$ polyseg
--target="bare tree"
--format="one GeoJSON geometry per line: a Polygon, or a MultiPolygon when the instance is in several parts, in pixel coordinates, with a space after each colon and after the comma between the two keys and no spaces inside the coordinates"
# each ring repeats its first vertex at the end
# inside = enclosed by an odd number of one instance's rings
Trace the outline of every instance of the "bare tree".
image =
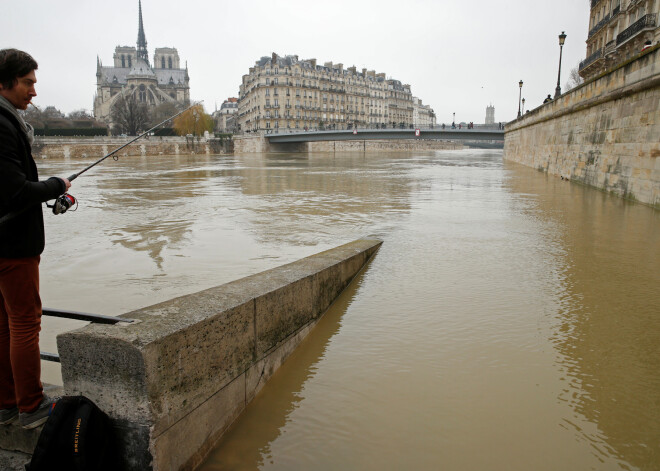
{"type": "Polygon", "coordinates": [[[70,112],[67,116],[70,119],[91,119],[94,117],[84,109],[78,109],[80,110],[75,110],[70,112]]]}
{"type": "Polygon", "coordinates": [[[120,96],[111,107],[111,117],[113,124],[113,133],[120,134],[136,135],[147,128],[150,120],[147,105],[138,101],[134,94],[120,96]]]}
{"type": "MultiPolygon", "coordinates": [[[[178,102],[170,101],[166,101],[168,102],[163,102],[157,105],[153,109],[151,113],[151,120],[150,125],[154,126],[164,121],[168,118],[176,114],[184,108],[184,105],[178,102]]],[[[173,123],[169,123],[169,127],[173,127],[173,123]]]]}
{"type": "Polygon", "coordinates": [[[584,82],[583,78],[579,74],[579,65],[570,70],[568,80],[565,85],[565,91],[568,91],[580,85],[584,82]]]}

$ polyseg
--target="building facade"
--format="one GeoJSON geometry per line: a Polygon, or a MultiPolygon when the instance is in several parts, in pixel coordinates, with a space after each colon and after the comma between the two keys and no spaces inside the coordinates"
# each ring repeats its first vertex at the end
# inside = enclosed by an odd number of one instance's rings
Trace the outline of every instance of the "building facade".
{"type": "Polygon", "coordinates": [[[215,130],[222,133],[235,132],[238,128],[238,123],[237,119],[238,113],[238,98],[229,98],[223,102],[220,109],[215,111],[212,115],[215,125],[215,130]]]}
{"type": "Polygon", "coordinates": [[[316,59],[299,60],[297,55],[279,56],[275,52],[270,57],[264,56],[249,69],[249,74],[243,76],[239,92],[238,118],[241,131],[247,132],[268,131],[283,129],[351,129],[357,127],[385,128],[413,126],[414,104],[410,86],[393,79],[387,79],[385,74],[363,69],[359,71],[354,67],[344,68],[343,64],[326,63],[318,65],[316,59]]]}
{"type": "Polygon", "coordinates": [[[105,122],[111,123],[111,110],[113,105],[119,97],[135,96],[138,101],[153,107],[165,102],[174,102],[185,104],[189,103],[189,78],[187,66],[181,69],[180,59],[176,49],[167,47],[156,48],[153,58],[153,66],[149,61],[146,38],[143,25],[141,5],[139,0],[139,25],[137,47],[117,46],[113,58],[113,66],[109,67],[103,66],[101,62],[97,57],[97,71],[96,76],[97,90],[94,99],[94,117],[105,122]]]}
{"type": "Polygon", "coordinates": [[[656,45],[660,40],[660,29],[658,25],[660,14],[660,0],[591,0],[591,7],[586,59],[579,64],[579,73],[586,81],[594,77],[638,54],[647,45],[656,45]]]}
{"type": "Polygon", "coordinates": [[[413,96],[413,126],[416,128],[431,128],[435,126],[436,122],[436,117],[434,112],[430,105],[424,105],[421,99],[413,96]]]}

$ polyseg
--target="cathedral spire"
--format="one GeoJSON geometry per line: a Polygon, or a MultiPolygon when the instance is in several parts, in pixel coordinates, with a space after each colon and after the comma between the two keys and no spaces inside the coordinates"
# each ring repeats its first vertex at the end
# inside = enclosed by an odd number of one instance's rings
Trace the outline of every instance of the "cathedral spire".
{"type": "Polygon", "coordinates": [[[139,27],[137,43],[137,55],[138,59],[143,59],[149,65],[147,45],[146,37],[144,31],[142,13],[141,4],[141,0],[139,0],[139,27]]]}

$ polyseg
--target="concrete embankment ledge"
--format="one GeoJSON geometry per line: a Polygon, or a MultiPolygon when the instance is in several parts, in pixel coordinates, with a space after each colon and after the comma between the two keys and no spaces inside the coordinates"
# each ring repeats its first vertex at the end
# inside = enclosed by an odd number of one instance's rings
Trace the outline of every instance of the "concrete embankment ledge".
{"type": "Polygon", "coordinates": [[[59,335],[57,341],[62,363],[62,375],[66,394],[81,394],[90,398],[113,419],[125,470],[164,470],[193,469],[200,464],[216,442],[300,342],[311,330],[322,315],[380,247],[382,241],[363,239],[237,281],[131,312],[123,315],[138,321],[127,325],[92,325],[59,335]]]}

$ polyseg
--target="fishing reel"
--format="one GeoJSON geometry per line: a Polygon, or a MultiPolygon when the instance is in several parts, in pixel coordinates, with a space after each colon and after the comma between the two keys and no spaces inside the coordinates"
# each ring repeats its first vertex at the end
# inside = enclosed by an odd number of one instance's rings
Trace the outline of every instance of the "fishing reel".
{"type": "Polygon", "coordinates": [[[70,194],[66,193],[56,198],[54,205],[50,205],[46,204],[48,208],[52,208],[53,214],[63,214],[73,206],[75,208],[70,210],[73,211],[77,210],[78,204],[77,199],[70,194]]]}

